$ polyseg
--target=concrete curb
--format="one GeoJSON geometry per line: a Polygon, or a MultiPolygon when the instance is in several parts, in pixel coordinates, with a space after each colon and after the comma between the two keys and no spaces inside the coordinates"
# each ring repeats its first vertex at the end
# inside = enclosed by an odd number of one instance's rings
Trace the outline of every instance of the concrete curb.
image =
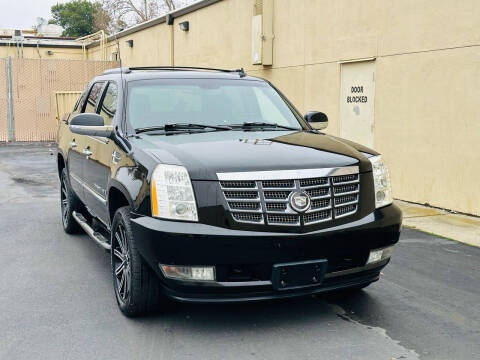
{"type": "Polygon", "coordinates": [[[395,203],[403,210],[403,225],[412,228],[428,233],[446,238],[476,247],[480,247],[480,218],[459,214],[455,214],[439,209],[432,208],[395,199],[395,203]]]}

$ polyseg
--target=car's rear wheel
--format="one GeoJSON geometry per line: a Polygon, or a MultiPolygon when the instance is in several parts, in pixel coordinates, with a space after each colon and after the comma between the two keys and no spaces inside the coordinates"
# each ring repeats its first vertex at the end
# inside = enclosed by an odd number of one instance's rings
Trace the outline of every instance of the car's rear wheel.
{"type": "Polygon", "coordinates": [[[78,210],[80,206],[80,202],[71,189],[68,180],[68,176],[65,168],[61,172],[60,191],[61,206],[62,222],[63,228],[66,233],[71,234],[80,232],[81,229],[79,225],[73,217],[73,212],[78,210]]]}
{"type": "Polygon", "coordinates": [[[135,238],[131,228],[130,215],[130,208],[127,206],[118,209],[115,214],[112,225],[111,250],[111,264],[115,293],[118,305],[123,314],[129,317],[135,317],[159,309],[160,305],[166,302],[162,293],[158,277],[148,266],[138,252],[135,238]]]}

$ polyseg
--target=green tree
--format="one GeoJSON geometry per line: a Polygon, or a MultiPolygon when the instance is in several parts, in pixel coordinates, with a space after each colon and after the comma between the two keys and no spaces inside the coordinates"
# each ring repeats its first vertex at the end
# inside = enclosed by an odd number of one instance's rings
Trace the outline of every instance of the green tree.
{"type": "Polygon", "coordinates": [[[78,37],[88,35],[102,29],[106,30],[107,27],[110,20],[108,13],[104,10],[99,2],[92,2],[85,0],[72,0],[63,4],[57,4],[51,7],[52,19],[48,22],[62,26],[64,29],[63,36],[69,36],[78,37]]]}

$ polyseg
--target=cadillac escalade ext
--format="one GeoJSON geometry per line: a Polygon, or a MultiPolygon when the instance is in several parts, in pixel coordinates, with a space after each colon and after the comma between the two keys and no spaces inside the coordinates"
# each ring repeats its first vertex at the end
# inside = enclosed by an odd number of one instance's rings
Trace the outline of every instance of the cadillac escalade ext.
{"type": "Polygon", "coordinates": [[[356,143],[322,133],[328,122],[327,116],[320,112],[307,112],[304,116],[268,81],[247,75],[243,70],[231,70],[177,67],[114,68],[93,79],[78,100],[72,112],[60,122],[58,134],[58,172],[60,177],[62,225],[67,234],[83,230],[99,245],[111,253],[111,267],[115,296],[120,309],[126,316],[135,316],[161,307],[168,298],[186,302],[231,302],[281,298],[348,289],[360,289],[379,279],[381,269],[389,262],[393,246],[399,239],[402,217],[400,209],[393,204],[388,171],[380,155],[373,150],[356,143]]]}

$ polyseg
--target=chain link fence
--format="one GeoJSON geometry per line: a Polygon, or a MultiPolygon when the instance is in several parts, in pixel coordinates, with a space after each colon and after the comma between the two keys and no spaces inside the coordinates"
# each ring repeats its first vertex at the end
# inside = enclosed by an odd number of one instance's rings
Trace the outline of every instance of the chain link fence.
{"type": "Polygon", "coordinates": [[[107,69],[117,67],[119,63],[112,61],[64,60],[23,59],[17,58],[0,59],[0,141],[54,141],[56,137],[57,125],[57,110],[55,98],[55,92],[82,91],[92,78],[102,73],[107,69]]]}
{"type": "Polygon", "coordinates": [[[7,63],[5,59],[0,58],[0,143],[8,140],[7,112],[7,99],[6,95],[7,91],[6,66],[7,63]]]}

